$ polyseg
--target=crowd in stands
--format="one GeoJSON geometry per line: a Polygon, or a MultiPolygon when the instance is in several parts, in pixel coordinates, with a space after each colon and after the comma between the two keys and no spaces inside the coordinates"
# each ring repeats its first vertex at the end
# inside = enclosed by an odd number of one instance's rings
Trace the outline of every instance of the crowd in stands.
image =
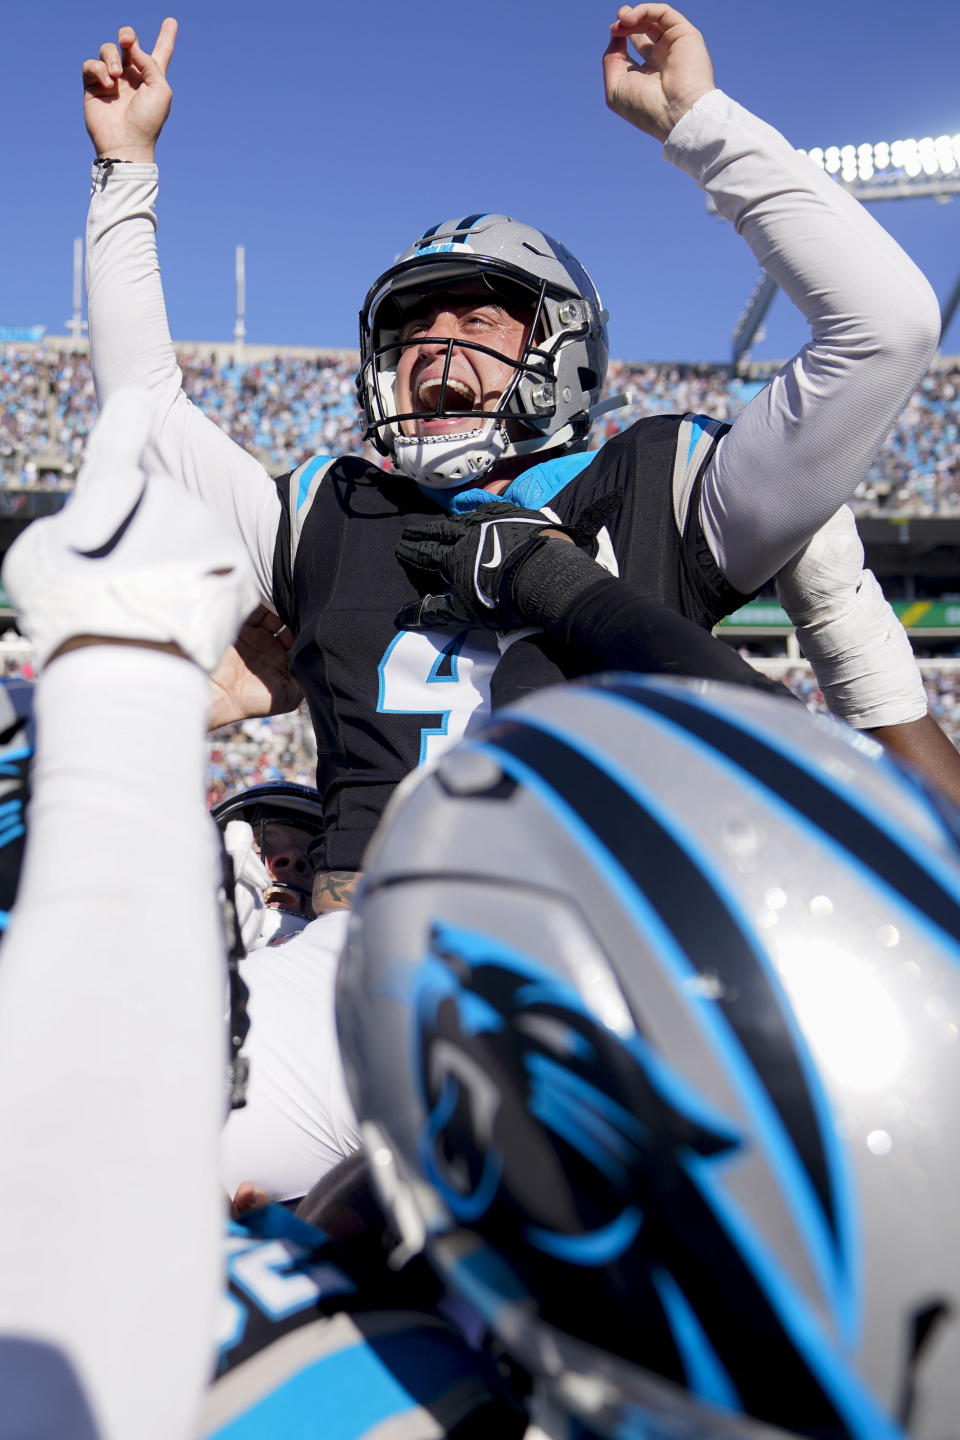
{"type": "MultiPolygon", "coordinates": [[[[252,785],[282,780],[313,786],[317,761],[316,746],[308,710],[303,706],[291,714],[245,721],[240,724],[221,727],[210,736],[207,784],[208,806],[213,806],[226,796],[252,785]]],[[[960,748],[960,663],[920,661],[931,713],[954,742],[960,748]]],[[[826,713],[826,706],[811,668],[803,662],[775,674],[809,709],[826,713]]],[[[11,630],[0,639],[0,674],[9,677],[34,678],[29,646],[11,630]]],[[[750,659],[748,650],[741,648],[741,654],[750,659]]]]}
{"type": "MultiPolygon", "coordinates": [[[[292,355],[280,352],[242,364],[209,352],[180,353],[186,391],[232,437],[257,456],[272,473],[281,474],[312,453],[362,453],[354,386],[357,357],[349,352],[292,355]]],[[[87,435],[97,412],[87,356],[45,345],[0,344],[0,488],[69,488],[81,462],[87,435]]],[[[907,405],[862,487],[855,506],[861,513],[914,516],[960,514],[960,362],[946,362],[928,373],[907,405]]],[[[690,411],[732,420],[765,382],[719,366],[611,363],[608,392],[625,394],[629,403],[601,417],[592,438],[597,445],[647,414],[690,411]]],[[[210,804],[244,786],[282,778],[312,784],[317,759],[308,715],[303,712],[222,729],[211,740],[208,788],[210,804]]],[[[960,743],[960,671],[926,667],[924,674],[933,713],[956,743],[960,743]]],[[[809,667],[798,666],[787,673],[785,682],[809,707],[822,708],[822,700],[809,667]]],[[[5,674],[31,673],[29,654],[13,651],[3,657],[5,674]]]]}
{"type": "MultiPolygon", "coordinates": [[[[953,659],[938,662],[933,660],[920,660],[920,667],[930,712],[956,746],[960,747],[960,662],[953,659]]],[[[829,713],[811,667],[804,662],[782,670],[763,667],[786,685],[812,712],[829,713]]],[[[740,652],[745,658],[750,659],[749,651],[741,647],[740,652]]]]}
{"type": "Polygon", "coordinates": [[[282,781],[312,786],[315,782],[317,760],[315,740],[308,710],[303,706],[293,713],[221,727],[210,738],[207,789],[208,808],[211,808],[226,796],[254,785],[282,781]]]}
{"type": "MultiPolygon", "coordinates": [[[[348,352],[310,355],[277,353],[244,363],[209,352],[182,352],[180,358],[187,393],[239,443],[256,454],[272,473],[281,474],[312,453],[357,453],[364,450],[354,395],[356,356],[348,352]]],[[[69,485],[81,461],[85,439],[97,411],[87,356],[43,345],[0,345],[0,484],[8,487],[69,485]]],[[[928,373],[908,404],[862,486],[855,506],[861,513],[915,516],[960,514],[960,362],[942,362],[928,373]]],[[[741,377],[728,368],[703,364],[675,365],[613,362],[607,383],[610,393],[626,393],[629,403],[598,420],[593,439],[597,445],[646,414],[692,411],[732,420],[764,383],[763,379],[741,377]]]]}

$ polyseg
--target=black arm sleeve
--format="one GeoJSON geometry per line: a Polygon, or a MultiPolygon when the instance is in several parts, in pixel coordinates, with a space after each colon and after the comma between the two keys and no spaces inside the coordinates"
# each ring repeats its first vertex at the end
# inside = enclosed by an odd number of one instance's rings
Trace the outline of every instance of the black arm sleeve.
{"type": "Polygon", "coordinates": [[[759,673],[729,646],[689,620],[643,594],[638,584],[607,575],[576,596],[552,628],[568,679],[606,669],[704,678],[749,685],[787,696],[785,687],[759,673]]]}

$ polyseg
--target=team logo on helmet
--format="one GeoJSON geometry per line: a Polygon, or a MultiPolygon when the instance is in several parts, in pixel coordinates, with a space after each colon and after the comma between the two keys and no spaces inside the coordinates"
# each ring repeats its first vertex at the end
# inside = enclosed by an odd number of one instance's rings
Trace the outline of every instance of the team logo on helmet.
{"type": "Polygon", "coordinates": [[[685,1386],[707,1402],[750,1413],[812,1435],[876,1440],[894,1433],[852,1371],[844,1370],[810,1309],[746,1223],[722,1178],[745,1150],[746,1138],[689,1085],[640,1034],[622,1038],[595,1019],[571,984],[491,936],[438,922],[416,976],[411,1008],[426,1121],[419,1141],[421,1169],[452,1214],[506,1260],[547,1323],[685,1386]],[[738,1325],[729,1325],[731,1294],[737,1297],[738,1325]]]}

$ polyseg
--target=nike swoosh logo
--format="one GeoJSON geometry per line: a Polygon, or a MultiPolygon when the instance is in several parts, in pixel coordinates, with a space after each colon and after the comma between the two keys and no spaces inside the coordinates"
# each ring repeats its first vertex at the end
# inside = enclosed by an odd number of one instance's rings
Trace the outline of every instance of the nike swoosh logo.
{"type": "Polygon", "coordinates": [[[502,549],[499,534],[496,528],[491,526],[493,537],[494,545],[492,557],[488,561],[482,562],[481,568],[495,568],[500,564],[502,556],[502,549]]]}
{"type": "Polygon", "coordinates": [[[83,558],[97,559],[104,558],[112,552],[120,542],[134,519],[145,497],[146,489],[146,480],[144,479],[139,496],[129,512],[119,524],[114,532],[102,545],[87,551],[79,550],[72,546],[74,553],[83,558]]]}

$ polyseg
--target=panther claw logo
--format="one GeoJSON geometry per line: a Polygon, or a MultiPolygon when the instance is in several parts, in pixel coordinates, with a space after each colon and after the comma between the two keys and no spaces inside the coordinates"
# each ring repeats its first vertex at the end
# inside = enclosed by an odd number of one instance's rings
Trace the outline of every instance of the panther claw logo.
{"type": "Polygon", "coordinates": [[[427,1118],[420,1139],[420,1164],[458,1225],[468,1226],[504,1258],[548,1324],[673,1380],[707,1401],[820,1437],[888,1440],[898,1432],[838,1353],[773,1258],[762,1253],[723,1184],[723,1172],[737,1163],[750,1143],[676,1072],[640,1033],[623,1039],[600,1023],[566,979],[490,936],[439,922],[417,973],[413,1010],[420,1085],[427,1118]]]}

